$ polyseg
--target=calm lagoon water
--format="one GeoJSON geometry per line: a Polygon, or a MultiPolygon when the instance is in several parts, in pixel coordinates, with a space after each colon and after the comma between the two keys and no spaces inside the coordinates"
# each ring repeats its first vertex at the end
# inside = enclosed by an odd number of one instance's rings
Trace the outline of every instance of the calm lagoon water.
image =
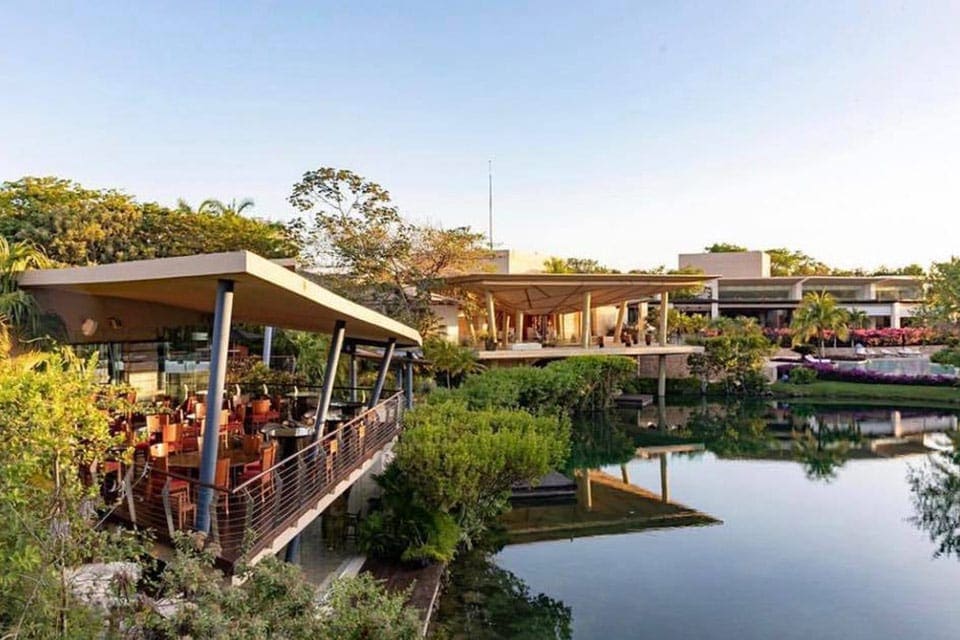
{"type": "MultiPolygon", "coordinates": [[[[648,638],[836,638],[841,639],[960,638],[960,561],[952,555],[935,558],[936,544],[910,520],[915,511],[908,475],[911,469],[927,464],[928,454],[901,455],[944,440],[922,432],[956,425],[956,418],[932,412],[895,413],[884,410],[805,410],[789,418],[801,424],[821,425],[827,435],[853,426],[855,441],[829,471],[790,458],[764,459],[723,458],[709,451],[693,454],[667,454],[670,499],[718,518],[723,524],[646,531],[507,546],[493,557],[488,570],[511,592],[498,599],[485,592],[495,608],[490,620],[459,620],[461,612],[449,602],[463,594],[446,595],[440,617],[459,638],[566,638],[589,639],[648,638]],[[914,442],[898,448],[893,440],[914,442]],[[894,416],[886,430],[884,415],[894,416]]],[[[630,482],[659,493],[660,463],[656,458],[628,461],[630,482]]],[[[781,434],[766,441],[771,450],[785,448],[782,443],[799,436],[783,437],[783,410],[762,411],[771,426],[761,432],[781,434]]],[[[619,464],[604,469],[619,476],[619,464]]]]}

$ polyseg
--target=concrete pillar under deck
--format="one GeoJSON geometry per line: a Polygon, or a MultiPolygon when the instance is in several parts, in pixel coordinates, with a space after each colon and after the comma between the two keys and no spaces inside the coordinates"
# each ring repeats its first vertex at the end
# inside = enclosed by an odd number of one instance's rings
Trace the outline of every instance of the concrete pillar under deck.
{"type": "Polygon", "coordinates": [[[663,398],[666,394],[666,380],[667,366],[666,355],[658,355],[658,384],[657,391],[658,397],[663,398]]]}
{"type": "Polygon", "coordinates": [[[661,501],[665,503],[669,501],[669,491],[667,465],[667,453],[661,453],[659,457],[660,473],[661,497],[661,501]]]}
{"type": "Polygon", "coordinates": [[[210,358],[210,366],[207,391],[207,411],[205,420],[208,426],[204,431],[201,463],[199,473],[202,485],[199,490],[196,517],[197,530],[204,533],[209,533],[211,524],[210,509],[214,496],[211,487],[215,482],[219,443],[219,430],[217,426],[221,423],[222,401],[227,365],[234,293],[234,282],[230,280],[220,280],[217,287],[210,358]]]}
{"type": "Polygon", "coordinates": [[[582,505],[588,510],[592,510],[592,489],[589,469],[581,469],[577,477],[582,499],[582,505]]]}
{"type": "Polygon", "coordinates": [[[626,463],[620,465],[622,481],[625,485],[630,483],[628,470],[626,463]]]}
{"type": "Polygon", "coordinates": [[[592,330],[590,308],[591,310],[591,292],[588,291],[583,294],[583,300],[581,314],[581,346],[586,349],[590,347],[592,330]]]}
{"type": "Polygon", "coordinates": [[[669,298],[668,292],[663,291],[660,296],[659,323],[659,343],[662,347],[667,345],[668,328],[667,325],[669,298]]]}
{"type": "Polygon", "coordinates": [[[497,343],[497,329],[495,307],[493,293],[488,291],[486,294],[487,320],[488,330],[489,337],[492,339],[493,343],[497,343]]]}

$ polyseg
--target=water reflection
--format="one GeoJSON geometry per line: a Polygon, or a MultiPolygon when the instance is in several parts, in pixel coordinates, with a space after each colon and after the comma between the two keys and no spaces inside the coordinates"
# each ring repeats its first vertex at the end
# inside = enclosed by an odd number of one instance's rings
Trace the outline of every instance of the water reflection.
{"type": "Polygon", "coordinates": [[[485,554],[476,549],[462,555],[451,568],[447,593],[441,601],[436,617],[437,636],[453,639],[487,640],[504,639],[539,640],[569,640],[572,636],[572,612],[569,606],[544,594],[532,594],[528,586],[514,574],[499,567],[485,554]]]}
{"type": "Polygon", "coordinates": [[[950,437],[953,448],[933,454],[925,464],[910,468],[909,479],[915,515],[911,520],[917,527],[928,534],[931,541],[937,545],[934,556],[951,555],[960,558],[960,450],[960,436],[954,433],[950,437]]]}
{"type": "Polygon", "coordinates": [[[960,579],[955,563],[925,563],[930,547],[917,545],[915,524],[937,545],[937,555],[960,555],[960,453],[935,453],[927,463],[923,457],[956,439],[957,415],[951,411],[741,401],[723,404],[660,405],[581,418],[575,421],[570,459],[561,471],[573,488],[572,501],[542,512],[521,504],[504,523],[526,529],[526,536],[510,540],[531,543],[508,547],[495,557],[473,552],[457,561],[438,613],[443,638],[570,638],[574,628],[578,637],[784,637],[901,638],[923,620],[925,638],[950,637],[960,620],[944,603],[943,587],[960,579]],[[675,517],[672,495],[700,510],[661,535],[646,535],[638,517],[675,517]],[[897,593],[906,587],[912,595],[910,616],[884,605],[878,593],[897,593]],[[909,500],[903,477],[910,463],[909,500]],[[643,513],[637,509],[638,499],[646,499],[643,513]],[[876,460],[879,464],[858,464],[858,460],[876,460]]]}
{"type": "Polygon", "coordinates": [[[703,403],[685,406],[656,406],[640,410],[634,419],[622,413],[619,420],[637,425],[634,440],[641,449],[671,443],[702,443],[705,449],[723,458],[791,459],[801,464],[809,480],[829,482],[836,479],[838,471],[851,458],[883,458],[932,452],[930,444],[940,435],[957,430],[956,413],[908,409],[864,408],[808,404],[785,404],[773,402],[737,401],[723,404],[703,403]]]}

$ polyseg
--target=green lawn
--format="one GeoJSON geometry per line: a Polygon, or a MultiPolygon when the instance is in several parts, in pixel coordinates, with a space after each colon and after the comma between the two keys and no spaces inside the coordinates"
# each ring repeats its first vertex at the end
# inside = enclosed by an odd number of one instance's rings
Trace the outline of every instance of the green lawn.
{"type": "Polygon", "coordinates": [[[781,396],[819,398],[839,398],[890,401],[917,401],[950,404],[960,404],[960,388],[911,385],[853,383],[849,382],[818,381],[807,385],[799,385],[781,382],[773,384],[771,388],[774,393],[781,396]]]}

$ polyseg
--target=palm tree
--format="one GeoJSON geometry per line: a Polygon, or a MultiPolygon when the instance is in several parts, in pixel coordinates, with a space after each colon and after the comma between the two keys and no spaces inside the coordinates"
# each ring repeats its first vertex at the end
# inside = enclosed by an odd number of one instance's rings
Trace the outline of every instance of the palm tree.
{"type": "Polygon", "coordinates": [[[235,199],[228,204],[216,199],[208,199],[202,202],[196,211],[199,213],[206,213],[225,216],[235,215],[239,215],[246,209],[254,207],[254,200],[247,198],[242,200],[238,203],[235,199]]]}
{"type": "Polygon", "coordinates": [[[793,332],[792,341],[794,347],[815,337],[818,345],[819,358],[823,359],[825,338],[827,332],[834,332],[839,339],[846,340],[849,334],[848,321],[848,315],[846,311],[837,305],[836,299],[830,294],[825,292],[809,292],[804,297],[800,305],[794,313],[790,327],[793,332]]]}
{"type": "Polygon", "coordinates": [[[18,277],[24,271],[34,268],[46,268],[52,263],[43,252],[32,244],[27,242],[17,242],[12,244],[5,238],[0,235],[0,355],[8,352],[18,334],[35,334],[39,328],[41,316],[35,301],[31,295],[19,288],[18,277]]]}
{"type": "Polygon", "coordinates": [[[869,321],[869,316],[866,311],[859,309],[854,309],[848,312],[848,318],[847,323],[849,327],[856,329],[865,329],[869,321]]]}

